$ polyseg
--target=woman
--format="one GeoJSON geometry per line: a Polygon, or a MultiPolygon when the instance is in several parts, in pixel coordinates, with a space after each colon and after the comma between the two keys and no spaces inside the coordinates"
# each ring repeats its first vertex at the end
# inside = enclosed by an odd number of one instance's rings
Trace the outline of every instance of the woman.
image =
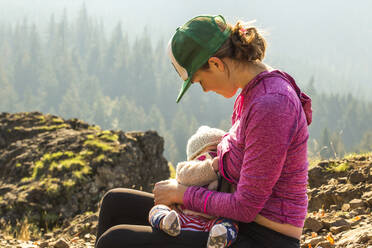
{"type": "Polygon", "coordinates": [[[235,103],[232,118],[232,126],[218,147],[218,170],[237,190],[233,193],[222,193],[195,186],[187,187],[169,179],[155,184],[153,194],[124,189],[114,189],[104,196],[100,212],[96,247],[204,247],[207,240],[207,233],[197,232],[183,232],[178,238],[172,238],[149,228],[146,218],[149,209],[155,204],[183,204],[186,208],[211,215],[229,218],[240,222],[240,229],[237,241],[232,247],[298,247],[307,208],[307,197],[306,193],[308,160],[307,155],[308,126],[311,122],[311,100],[299,90],[292,77],[285,73],[271,68],[262,62],[266,48],[266,42],[254,26],[247,27],[239,22],[233,27],[225,22],[223,16],[199,16],[192,19],[176,31],[169,44],[169,52],[173,65],[184,82],[177,100],[179,101],[191,84],[199,83],[205,92],[213,91],[227,98],[234,96],[238,89],[242,90],[235,103]]]}

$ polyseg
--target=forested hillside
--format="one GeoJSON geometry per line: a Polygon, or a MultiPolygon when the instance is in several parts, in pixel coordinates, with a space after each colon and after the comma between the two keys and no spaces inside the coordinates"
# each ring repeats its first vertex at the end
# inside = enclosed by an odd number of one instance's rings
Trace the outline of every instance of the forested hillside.
{"type": "MultiPolygon", "coordinates": [[[[212,93],[204,94],[199,87],[193,86],[178,105],[175,101],[181,82],[168,60],[165,49],[169,36],[154,41],[151,30],[145,28],[140,36],[132,37],[125,31],[126,27],[119,23],[114,30],[108,31],[102,22],[88,16],[86,9],[82,8],[77,20],[69,20],[66,14],[60,18],[51,17],[47,29],[40,29],[26,20],[14,25],[0,23],[0,112],[40,111],[57,115],[67,118],[75,117],[100,126],[104,129],[139,130],[155,129],[165,140],[165,157],[174,163],[186,159],[185,148],[188,137],[201,125],[208,125],[228,130],[234,99],[225,99],[212,93]]],[[[340,157],[346,152],[372,150],[372,104],[358,99],[352,95],[329,95],[317,92],[313,79],[309,78],[306,82],[298,82],[304,91],[310,94],[313,99],[313,123],[310,128],[309,152],[312,157],[340,157]]]]}

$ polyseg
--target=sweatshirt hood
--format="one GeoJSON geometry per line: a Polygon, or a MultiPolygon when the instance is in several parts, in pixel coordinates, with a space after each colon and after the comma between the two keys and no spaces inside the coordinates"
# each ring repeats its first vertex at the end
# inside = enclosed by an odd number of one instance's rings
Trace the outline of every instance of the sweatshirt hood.
{"type": "Polygon", "coordinates": [[[237,98],[234,105],[234,110],[232,118],[232,124],[234,121],[240,115],[244,99],[243,94],[250,90],[259,84],[263,78],[270,77],[280,77],[289,83],[295,91],[301,102],[307,121],[307,125],[310,125],[312,122],[312,106],[311,108],[312,103],[311,98],[306,94],[300,90],[295,81],[290,75],[285,72],[278,70],[271,71],[265,71],[260,73],[245,87],[237,98]]]}
{"type": "Polygon", "coordinates": [[[292,86],[300,100],[304,111],[306,116],[307,124],[308,125],[310,125],[312,122],[312,106],[311,108],[312,103],[311,98],[306,94],[300,90],[300,89],[295,82],[295,80],[288,74],[284,72],[278,70],[274,71],[276,72],[283,77],[284,77],[285,80],[290,83],[291,87],[292,86]]]}

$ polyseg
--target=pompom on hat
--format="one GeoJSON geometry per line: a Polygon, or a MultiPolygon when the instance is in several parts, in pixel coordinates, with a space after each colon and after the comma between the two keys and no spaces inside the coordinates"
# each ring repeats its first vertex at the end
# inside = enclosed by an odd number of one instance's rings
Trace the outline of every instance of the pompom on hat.
{"type": "Polygon", "coordinates": [[[208,126],[200,126],[196,133],[191,136],[187,143],[187,149],[186,147],[187,156],[187,160],[192,160],[205,148],[211,145],[217,145],[221,140],[226,133],[226,132],[220,129],[214,128],[212,128],[208,126]]]}

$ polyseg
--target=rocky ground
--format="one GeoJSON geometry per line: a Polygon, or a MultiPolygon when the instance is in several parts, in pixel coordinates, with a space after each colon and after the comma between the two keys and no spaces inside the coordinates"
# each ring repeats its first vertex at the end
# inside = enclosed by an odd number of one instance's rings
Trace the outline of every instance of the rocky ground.
{"type": "Polygon", "coordinates": [[[318,247],[337,247],[372,248],[372,153],[361,155],[350,155],[341,160],[320,162],[314,167],[309,170],[309,209],[307,218],[305,222],[304,234],[302,235],[301,242],[303,248],[318,247]]]}
{"type": "Polygon", "coordinates": [[[96,238],[95,235],[97,228],[98,213],[87,213],[85,214],[78,215],[70,221],[66,221],[62,226],[55,229],[51,232],[44,233],[41,237],[27,237],[23,239],[17,239],[12,236],[6,235],[0,233],[0,247],[5,248],[45,248],[49,247],[56,248],[85,248],[94,247],[94,243],[96,238]]]}
{"type": "MultiPolygon", "coordinates": [[[[18,115],[0,114],[0,247],[17,247],[21,248],[42,247],[69,248],[94,247],[99,205],[98,199],[111,187],[135,187],[150,191],[154,182],[170,176],[166,162],[162,156],[163,140],[154,133],[130,133],[103,131],[77,120],[62,120],[55,116],[45,116],[38,113],[23,113],[18,115]],[[152,178],[145,174],[151,171],[150,159],[156,160],[157,165],[165,171],[152,178]],[[70,158],[76,158],[70,167],[76,169],[61,169],[64,173],[55,172],[58,164],[67,165],[70,158]],[[84,175],[87,179],[81,182],[74,171],[81,171],[86,166],[92,168],[84,175]],[[75,183],[72,191],[66,189],[70,185],[63,182],[71,178],[75,183]],[[69,126],[56,128],[53,120],[69,126]],[[79,192],[88,197],[70,198],[79,192]],[[103,151],[103,143],[114,148],[103,151]],[[141,164],[131,164],[132,159],[140,160],[141,164]],[[73,211],[64,210],[63,205],[68,205],[73,211]],[[91,202],[92,194],[98,195],[97,199],[91,202]],[[36,124],[42,119],[47,124],[36,124]],[[96,165],[99,155],[103,160],[96,165]],[[134,157],[128,157],[128,149],[134,157]],[[67,151],[73,151],[75,155],[70,155],[67,151]],[[55,211],[61,212],[56,218],[55,211]],[[59,197],[63,198],[62,202],[57,201],[59,197]],[[41,161],[44,166],[39,169],[41,161]],[[130,163],[131,170],[126,169],[130,163]],[[91,154],[85,150],[92,150],[91,154]],[[120,177],[121,173],[127,176],[120,177]],[[52,207],[47,203],[52,202],[52,207]]],[[[301,241],[301,248],[339,247],[372,248],[372,153],[366,154],[350,155],[341,160],[317,162],[309,171],[309,209],[301,241]]]]}

